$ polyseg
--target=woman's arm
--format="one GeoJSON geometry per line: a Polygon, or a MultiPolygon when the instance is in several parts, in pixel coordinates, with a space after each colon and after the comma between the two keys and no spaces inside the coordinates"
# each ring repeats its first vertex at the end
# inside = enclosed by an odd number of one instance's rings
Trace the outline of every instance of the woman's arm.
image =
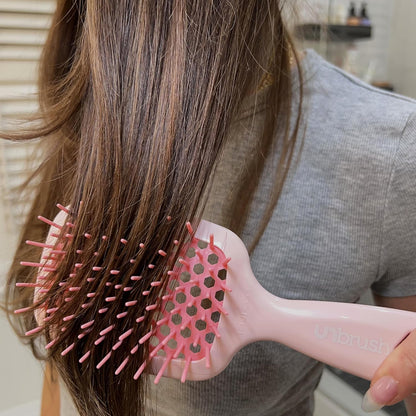
{"type": "Polygon", "coordinates": [[[43,388],[42,395],[41,412],[41,416],[59,416],[60,412],[60,392],[59,387],[58,374],[54,370],[50,363],[46,363],[43,388]]]}
{"type": "MultiPolygon", "coordinates": [[[[416,416],[416,380],[416,329],[389,355],[379,368],[373,378],[370,389],[367,393],[363,401],[363,409],[369,411],[375,411],[385,405],[391,405],[405,399],[408,416],[416,416]]],[[[399,298],[391,298],[374,295],[375,303],[381,306],[414,311],[416,312],[416,296],[403,297],[399,298]]]]}

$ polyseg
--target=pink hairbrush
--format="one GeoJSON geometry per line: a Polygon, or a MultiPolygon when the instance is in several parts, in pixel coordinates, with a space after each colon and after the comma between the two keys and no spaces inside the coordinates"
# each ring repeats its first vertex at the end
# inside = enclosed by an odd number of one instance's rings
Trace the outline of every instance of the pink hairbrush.
{"type": "MultiPolygon", "coordinates": [[[[214,377],[226,367],[236,352],[249,343],[260,340],[271,340],[281,343],[318,360],[369,380],[384,359],[416,326],[416,313],[363,305],[315,301],[289,300],[277,297],[266,291],[257,281],[251,269],[247,251],[242,241],[232,232],[222,227],[202,220],[195,234],[173,270],[169,272],[170,280],[167,291],[163,297],[162,307],[151,331],[146,334],[136,334],[132,329],[120,334],[119,341],[98,364],[97,369],[105,363],[127,337],[137,337],[137,345],[129,352],[132,356],[144,342],[150,341],[150,372],[156,375],[155,384],[164,376],[180,379],[202,380],[214,377]]],[[[41,218],[52,226],[50,235],[46,244],[31,242],[27,243],[42,246],[47,255],[44,263],[22,263],[30,266],[39,267],[48,273],[54,271],[54,264],[64,252],[56,246],[56,230],[60,229],[65,221],[65,208],[61,206],[62,212],[54,222],[41,218]]],[[[97,324],[98,319],[82,324],[79,338],[88,334],[88,328],[97,324]]],[[[126,310],[120,311],[113,320],[122,319],[127,309],[135,306],[137,298],[125,303],[126,310]]],[[[130,361],[130,356],[120,358],[120,364],[115,371],[118,375],[130,361]]],[[[108,333],[114,329],[114,325],[109,325],[100,332],[101,338],[94,343],[100,343],[108,333]]],[[[48,290],[44,283],[38,280],[36,290],[48,290]]],[[[144,362],[137,370],[135,378],[139,377],[146,366],[144,362]]],[[[44,329],[41,325],[26,334],[31,335],[44,329]]],[[[131,287],[139,280],[141,276],[131,276],[131,287]]],[[[78,361],[83,362],[91,355],[88,350],[78,361]]],[[[62,354],[66,354],[73,348],[73,344],[64,347],[62,354]]],[[[46,311],[46,315],[53,314],[59,305],[46,311]]],[[[86,308],[95,295],[91,293],[85,304],[86,308]]],[[[68,294],[79,289],[68,285],[68,294]]],[[[157,305],[148,305],[146,309],[151,312],[157,305]]],[[[115,292],[121,289],[121,285],[114,285],[115,292]]],[[[160,283],[154,281],[148,291],[160,283]]],[[[60,341],[58,337],[49,344],[60,341]]],[[[98,312],[105,314],[105,307],[98,312]]],[[[135,321],[144,320],[143,315],[135,321]]],[[[27,308],[15,312],[26,312],[27,308]]],[[[159,255],[167,255],[162,250],[159,255]]],[[[26,287],[32,284],[19,284],[26,287]]],[[[68,315],[67,320],[74,318],[68,315]]]]}

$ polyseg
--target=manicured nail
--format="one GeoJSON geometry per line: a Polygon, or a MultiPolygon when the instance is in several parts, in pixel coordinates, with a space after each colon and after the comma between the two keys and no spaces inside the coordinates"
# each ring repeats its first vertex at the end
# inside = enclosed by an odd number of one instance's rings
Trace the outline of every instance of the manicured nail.
{"type": "Polygon", "coordinates": [[[393,400],[398,393],[398,381],[393,378],[389,376],[384,376],[377,381],[366,393],[363,399],[362,404],[362,409],[367,412],[374,412],[382,408],[386,404],[393,400]]]}

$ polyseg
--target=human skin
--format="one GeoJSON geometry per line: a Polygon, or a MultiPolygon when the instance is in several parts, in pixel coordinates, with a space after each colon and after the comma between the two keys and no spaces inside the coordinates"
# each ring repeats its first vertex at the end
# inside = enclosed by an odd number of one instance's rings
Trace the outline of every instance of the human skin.
{"type": "MultiPolygon", "coordinates": [[[[374,411],[380,408],[384,405],[392,405],[402,400],[405,400],[406,408],[409,416],[416,416],[416,329],[405,338],[385,360],[376,372],[372,380],[370,389],[363,402],[363,409],[369,411],[374,411]]],[[[416,296],[403,297],[399,298],[390,298],[374,295],[375,303],[380,306],[388,307],[412,311],[416,312],[416,296]]]]}

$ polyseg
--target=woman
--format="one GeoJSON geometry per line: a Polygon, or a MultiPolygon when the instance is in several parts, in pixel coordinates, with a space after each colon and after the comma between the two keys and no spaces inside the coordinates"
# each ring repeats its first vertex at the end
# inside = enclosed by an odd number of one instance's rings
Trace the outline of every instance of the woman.
{"type": "MultiPolygon", "coordinates": [[[[95,368],[102,352],[112,348],[123,328],[112,331],[97,347],[93,345],[103,327],[93,326],[88,336],[75,343],[70,353],[62,355],[62,345],[69,345],[78,336],[80,324],[97,319],[97,306],[83,308],[92,265],[105,264],[120,271],[133,258],[134,270],[142,276],[137,294],[157,278],[164,283],[123,320],[124,329],[134,324],[137,313],[145,317],[138,330],[148,332],[153,316],[144,307],[155,302],[166,284],[170,257],[153,258],[159,249],[174,250],[174,239],[184,242],[186,220],[196,225],[201,217],[230,228],[239,234],[250,249],[253,269],[260,282],[270,291],[284,297],[354,302],[366,288],[373,286],[382,302],[396,297],[395,306],[403,307],[403,297],[414,306],[415,282],[399,270],[388,272],[395,264],[387,254],[394,253],[402,266],[411,269],[413,258],[399,255],[402,242],[397,236],[415,220],[408,214],[415,200],[411,185],[414,169],[404,162],[412,153],[414,101],[378,92],[343,75],[308,51],[301,64],[281,16],[282,2],[258,0],[203,1],[61,0],[44,50],[40,74],[41,128],[9,137],[32,138],[43,137],[48,150],[37,175],[42,178],[9,276],[9,300],[14,309],[32,305],[34,293],[20,288],[13,292],[15,282],[34,282],[37,277],[18,264],[22,260],[39,259],[39,253],[24,249],[23,240],[44,240],[49,229],[34,220],[39,213],[52,219],[56,214],[55,202],[65,203],[76,224],[63,248],[67,251],[55,270],[48,273],[49,291],[34,298],[34,305],[24,316],[24,329],[34,328],[35,315],[42,330],[34,334],[51,343],[60,327],[59,342],[50,346],[46,360],[54,364],[80,415],[132,415],[152,413],[159,415],[215,415],[236,413],[242,415],[308,415],[313,411],[313,393],[323,369],[319,363],[276,344],[261,342],[245,347],[222,374],[209,381],[182,383],[165,378],[154,388],[150,374],[131,381],[135,372],[148,355],[149,345],[143,344],[120,375],[113,374],[118,364],[113,355],[99,371],[95,368]],[[71,282],[80,288],[67,303],[60,283],[65,283],[75,263],[82,264],[71,282]],[[38,311],[50,303],[63,305],[47,322],[38,311]],[[401,185],[409,192],[410,200],[395,200],[401,185]],[[99,352],[81,365],[78,359],[91,349],[99,352]],[[404,218],[396,230],[390,222],[397,213],[404,218]],[[102,246],[101,235],[112,236],[109,244],[102,246]],[[125,238],[130,243],[121,249],[115,242],[125,238]],[[400,213],[396,202],[409,203],[400,213]],[[74,315],[66,324],[62,332],[62,319],[74,315]],[[385,107],[391,112],[386,120],[385,107]]],[[[94,305],[104,304],[106,288],[95,279],[93,293],[102,293],[94,305]]],[[[128,353],[134,345],[129,340],[120,347],[118,357],[128,353]]],[[[113,303],[114,314],[125,300],[120,296],[113,303]]],[[[68,400],[61,407],[63,416],[71,408],[68,400]]],[[[131,277],[126,271],[123,284],[131,277]]]]}

